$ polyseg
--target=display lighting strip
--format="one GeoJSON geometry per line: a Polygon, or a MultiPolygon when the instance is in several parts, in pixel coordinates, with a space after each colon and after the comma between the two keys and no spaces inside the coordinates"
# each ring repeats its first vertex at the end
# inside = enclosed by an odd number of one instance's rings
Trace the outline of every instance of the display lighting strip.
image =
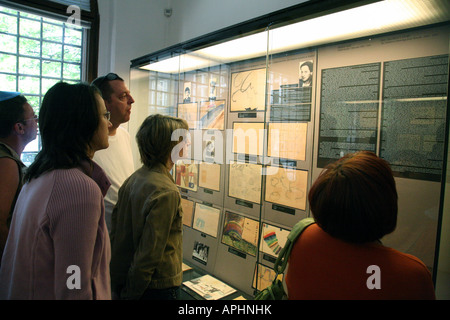
{"type": "Polygon", "coordinates": [[[166,73],[186,72],[211,66],[264,56],[268,53],[273,54],[298,49],[316,46],[328,43],[343,41],[378,34],[444,22],[450,20],[450,0],[385,0],[366,5],[276,28],[269,29],[269,34],[265,31],[225,42],[185,54],[145,65],[142,69],[166,73]]]}

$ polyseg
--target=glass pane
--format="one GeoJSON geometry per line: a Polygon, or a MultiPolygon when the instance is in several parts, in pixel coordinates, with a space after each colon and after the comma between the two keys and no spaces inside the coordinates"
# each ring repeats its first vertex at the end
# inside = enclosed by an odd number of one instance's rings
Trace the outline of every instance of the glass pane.
{"type": "Polygon", "coordinates": [[[0,54],[0,63],[1,69],[0,69],[2,72],[6,72],[15,73],[16,71],[16,57],[15,55],[5,54],[0,54]]]}
{"type": "Polygon", "coordinates": [[[17,15],[17,11],[4,7],[0,6],[0,11],[3,12],[12,14],[17,15]]]}
{"type": "Polygon", "coordinates": [[[37,96],[27,95],[26,97],[28,101],[28,102],[34,111],[36,115],[37,113],[38,115],[39,111],[40,101],[39,96],[37,96]]]}
{"type": "Polygon", "coordinates": [[[55,25],[62,26],[63,26],[64,22],[57,20],[49,18],[43,17],[43,22],[47,22],[55,25]]]}
{"type": "Polygon", "coordinates": [[[16,77],[11,75],[0,74],[0,81],[2,90],[7,91],[16,91],[16,77]]]}
{"type": "Polygon", "coordinates": [[[19,73],[24,74],[35,75],[39,75],[40,73],[40,61],[39,59],[35,59],[19,57],[19,73]]]}
{"type": "Polygon", "coordinates": [[[15,36],[11,36],[3,34],[0,34],[0,47],[3,52],[13,53],[17,53],[17,37],[15,36]]]}
{"type": "Polygon", "coordinates": [[[35,38],[40,38],[41,36],[41,22],[27,19],[20,18],[20,35],[35,38]]]}
{"type": "Polygon", "coordinates": [[[17,17],[15,17],[8,15],[4,14],[0,14],[0,32],[4,32],[8,33],[17,34],[17,17]]]}
{"type": "Polygon", "coordinates": [[[19,77],[19,86],[18,91],[22,92],[24,94],[39,94],[40,80],[38,77],[30,77],[23,76],[19,77]]]}
{"type": "Polygon", "coordinates": [[[24,152],[37,152],[39,151],[39,147],[38,138],[35,139],[27,144],[24,150],[24,152]]]}
{"type": "Polygon", "coordinates": [[[81,70],[79,65],[71,64],[64,64],[63,77],[63,78],[67,79],[76,80],[81,80],[81,70]]]}
{"type": "Polygon", "coordinates": [[[65,46],[64,49],[64,61],[70,62],[74,62],[81,63],[81,48],[70,46],[65,46]]]}
{"type": "MultiPolygon", "coordinates": [[[[24,164],[28,167],[29,166],[33,163],[35,158],[37,154],[37,152],[23,152],[21,156],[21,159],[24,164]]],[[[37,142],[37,139],[36,140],[37,142]]]]}
{"type": "Polygon", "coordinates": [[[65,31],[64,43],[69,44],[81,46],[82,42],[82,30],[80,29],[74,29],[66,26],[65,31]]]}
{"type": "Polygon", "coordinates": [[[41,41],[24,38],[20,38],[19,43],[19,53],[23,55],[34,56],[39,57],[40,55],[40,42],[41,41]]]}
{"type": "Polygon", "coordinates": [[[48,42],[43,42],[42,45],[42,58],[46,58],[56,60],[61,60],[62,58],[62,45],[48,42]]]}
{"type": "Polygon", "coordinates": [[[51,24],[44,23],[43,26],[43,38],[49,41],[62,42],[63,33],[63,29],[62,26],[58,26],[51,24]]]}
{"type": "Polygon", "coordinates": [[[42,78],[42,93],[44,94],[55,84],[61,80],[59,79],[54,79],[42,78]]]}
{"type": "Polygon", "coordinates": [[[61,75],[61,63],[59,62],[57,62],[43,61],[42,66],[42,74],[43,76],[54,77],[60,77],[61,75]]]}

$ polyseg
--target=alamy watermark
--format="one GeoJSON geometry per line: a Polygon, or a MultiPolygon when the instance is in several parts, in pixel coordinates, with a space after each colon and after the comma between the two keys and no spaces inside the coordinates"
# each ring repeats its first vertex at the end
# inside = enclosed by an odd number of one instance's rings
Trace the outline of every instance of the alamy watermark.
{"type": "Polygon", "coordinates": [[[68,26],[80,27],[81,25],[81,10],[79,6],[73,5],[71,5],[67,7],[66,12],[67,14],[71,14],[70,15],[66,22],[67,22],[68,26]]]}
{"type": "MultiPolygon", "coordinates": [[[[182,141],[174,147],[171,154],[171,160],[175,163],[180,160],[185,164],[202,161],[220,164],[232,164],[238,162],[242,162],[266,165],[266,166],[275,165],[264,169],[262,175],[271,175],[276,174],[279,165],[285,166],[286,162],[275,162],[275,159],[280,159],[280,134],[279,130],[271,130],[269,138],[267,129],[250,129],[244,130],[240,128],[238,129],[214,130],[203,130],[199,129],[193,130],[177,129],[172,134],[171,141],[182,141]],[[268,151],[264,149],[268,139],[272,147],[270,151],[270,157],[264,155],[268,151]]],[[[289,167],[291,163],[296,161],[287,161],[286,167],[289,167]]]]}

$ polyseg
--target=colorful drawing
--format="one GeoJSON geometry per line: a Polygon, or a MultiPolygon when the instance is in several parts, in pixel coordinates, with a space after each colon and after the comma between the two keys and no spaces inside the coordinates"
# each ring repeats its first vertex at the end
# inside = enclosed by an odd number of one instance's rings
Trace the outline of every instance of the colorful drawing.
{"type": "Polygon", "coordinates": [[[260,251],[264,253],[268,254],[272,256],[277,256],[285,244],[290,231],[276,226],[265,223],[264,222],[261,230],[262,236],[260,244],[260,251]]]}
{"type": "Polygon", "coordinates": [[[212,100],[205,102],[201,102],[200,107],[200,129],[213,129],[224,130],[225,115],[224,117],[225,109],[225,100],[212,100]]]}
{"type": "Polygon", "coordinates": [[[192,161],[189,163],[184,163],[182,159],[176,162],[176,170],[175,176],[176,176],[175,180],[176,184],[182,188],[194,191],[197,191],[198,187],[198,165],[192,161]]]}
{"type": "Polygon", "coordinates": [[[256,257],[258,237],[259,233],[259,222],[253,219],[247,218],[238,214],[226,212],[225,216],[222,239],[222,243],[231,246],[238,250],[256,257]]]}

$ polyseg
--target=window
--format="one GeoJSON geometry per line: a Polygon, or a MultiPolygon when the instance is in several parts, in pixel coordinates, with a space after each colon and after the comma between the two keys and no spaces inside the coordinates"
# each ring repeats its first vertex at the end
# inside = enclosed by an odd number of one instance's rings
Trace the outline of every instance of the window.
{"type": "MultiPolygon", "coordinates": [[[[87,51],[88,28],[84,25],[79,26],[68,22],[69,15],[62,17],[58,17],[54,14],[48,16],[40,14],[36,11],[6,6],[0,3],[0,76],[1,90],[10,91],[19,91],[25,95],[37,115],[43,98],[49,88],[59,81],[73,83],[92,80],[87,76],[89,67],[87,51]]],[[[28,144],[22,154],[22,161],[27,165],[31,164],[41,147],[39,132],[37,138],[28,144]]]]}

